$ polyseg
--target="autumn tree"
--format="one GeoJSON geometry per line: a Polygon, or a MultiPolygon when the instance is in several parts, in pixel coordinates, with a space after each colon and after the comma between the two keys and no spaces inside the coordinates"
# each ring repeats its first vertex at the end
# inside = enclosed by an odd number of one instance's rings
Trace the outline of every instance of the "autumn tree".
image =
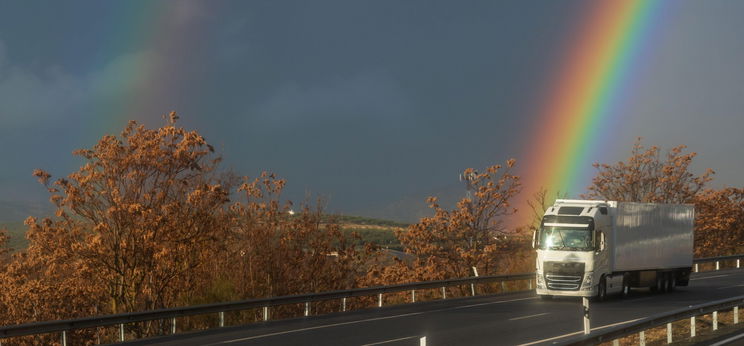
{"type": "MultiPolygon", "coordinates": [[[[220,275],[228,275],[233,284],[238,298],[242,299],[277,296],[353,288],[356,284],[356,280],[362,270],[360,265],[369,251],[354,246],[356,238],[349,238],[341,232],[338,224],[332,220],[324,222],[323,203],[319,200],[314,206],[306,201],[294,211],[292,201],[282,201],[281,197],[286,181],[264,171],[259,177],[252,179],[245,177],[243,183],[238,188],[238,201],[231,205],[231,221],[225,251],[215,262],[217,267],[226,268],[220,275]]],[[[216,278],[215,282],[225,281],[223,277],[216,278]]]]}
{"type": "Polygon", "coordinates": [[[472,276],[473,272],[472,268],[476,267],[480,275],[494,274],[505,269],[499,267],[500,254],[504,253],[511,244],[507,239],[510,234],[504,225],[504,218],[512,214],[516,211],[509,202],[520,190],[519,178],[511,173],[515,160],[511,159],[506,162],[506,166],[496,165],[488,167],[484,172],[478,173],[471,168],[465,170],[462,175],[467,178],[471,192],[468,197],[461,199],[453,210],[446,210],[439,205],[436,197],[429,197],[428,202],[435,215],[423,218],[420,222],[410,226],[407,231],[400,231],[396,233],[406,252],[414,257],[413,263],[398,262],[397,267],[385,268],[375,268],[370,275],[382,277],[394,282],[405,281],[423,281],[472,276]]]}
{"type": "Polygon", "coordinates": [[[731,255],[741,253],[744,249],[744,188],[730,188],[718,190],[709,189],[699,194],[696,200],[695,237],[695,257],[701,257],[731,255]]]}
{"type": "Polygon", "coordinates": [[[583,198],[623,201],[669,203],[693,203],[696,196],[712,178],[714,172],[709,169],[701,175],[696,175],[689,170],[693,159],[697,154],[694,152],[684,153],[686,147],[682,145],[672,148],[662,159],[659,147],[644,148],[639,137],[634,145],[630,157],[627,161],[620,161],[613,165],[596,163],[593,165],[598,171],[592,182],[583,198]]]}
{"type": "MultiPolygon", "coordinates": [[[[39,220],[32,218],[27,219],[29,248],[15,255],[1,275],[6,286],[1,295],[8,306],[9,323],[16,323],[155,309],[174,305],[186,289],[200,280],[198,269],[216,248],[214,244],[223,238],[227,218],[223,211],[228,201],[229,186],[224,186],[214,170],[220,162],[202,136],[175,126],[177,116],[172,113],[166,126],[151,131],[131,121],[120,136],[104,136],[93,148],[74,151],[87,162],[77,171],[64,178],[51,182],[51,175],[38,169],[33,174],[49,189],[51,201],[57,208],[55,217],[39,220]]],[[[135,329],[140,334],[149,332],[135,329]]]]}
{"type": "Polygon", "coordinates": [[[545,188],[541,188],[536,192],[535,192],[527,202],[529,208],[530,220],[525,228],[532,231],[538,230],[541,224],[545,212],[549,206],[553,205],[556,199],[563,198],[567,198],[566,194],[559,191],[556,192],[554,198],[549,198],[549,191],[545,188]]]}

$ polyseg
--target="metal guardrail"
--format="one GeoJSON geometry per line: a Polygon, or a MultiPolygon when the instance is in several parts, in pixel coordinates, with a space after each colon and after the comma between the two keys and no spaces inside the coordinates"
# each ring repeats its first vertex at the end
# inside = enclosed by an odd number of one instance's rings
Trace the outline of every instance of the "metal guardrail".
{"type": "MultiPolygon", "coordinates": [[[[200,305],[187,307],[171,308],[148,311],[117,314],[65,320],[37,322],[18,325],[0,326],[0,342],[2,338],[61,332],[62,344],[66,344],[66,331],[116,325],[120,325],[120,340],[124,342],[124,324],[136,322],[171,319],[171,331],[174,335],[176,331],[176,318],[179,317],[219,313],[220,327],[224,326],[224,312],[263,308],[264,320],[268,319],[268,308],[274,306],[305,303],[305,316],[309,316],[309,304],[312,302],[342,299],[342,311],[346,311],[346,299],[351,297],[370,296],[378,295],[378,306],[382,307],[382,294],[389,293],[412,291],[411,300],[415,303],[415,290],[442,288],[442,298],[446,298],[445,287],[471,284],[471,293],[475,295],[474,284],[523,280],[530,280],[530,288],[535,275],[530,273],[473,277],[392,285],[286,296],[244,300],[240,301],[200,305]]],[[[693,260],[697,272],[699,263],[716,262],[716,270],[720,269],[719,261],[730,260],[737,260],[736,268],[740,268],[740,260],[744,258],[743,254],[739,255],[702,258],[693,260]]]]}
{"type": "Polygon", "coordinates": [[[713,330],[717,330],[717,312],[734,308],[734,324],[739,323],[738,312],[738,307],[744,305],[744,295],[697,305],[647,317],[635,322],[630,323],[609,328],[599,333],[592,333],[558,344],[562,345],[578,346],[583,345],[596,345],[605,342],[615,341],[623,337],[636,333],[640,334],[641,345],[645,345],[645,336],[644,331],[658,326],[667,325],[667,342],[672,343],[672,323],[683,319],[690,318],[691,330],[691,337],[694,337],[696,333],[695,322],[695,317],[701,315],[713,313],[713,330]]]}
{"type": "MultiPolygon", "coordinates": [[[[267,308],[273,306],[306,303],[305,316],[309,315],[309,302],[342,299],[345,312],[346,298],[379,295],[378,306],[382,306],[382,294],[406,291],[412,291],[412,299],[415,303],[415,290],[442,288],[443,298],[446,298],[445,287],[462,285],[521,280],[534,280],[535,273],[516,274],[474,277],[433,281],[364,288],[315,293],[245,300],[241,301],[200,305],[188,307],[172,308],[149,311],[117,314],[66,320],[38,322],[25,324],[0,327],[0,338],[12,337],[62,332],[62,341],[65,345],[66,331],[106,326],[120,325],[120,340],[124,341],[123,325],[127,323],[157,320],[172,319],[172,333],[175,333],[175,317],[220,313],[220,327],[224,326],[224,312],[260,308],[264,308],[264,320],[267,315],[267,308]]],[[[471,286],[472,292],[475,296],[475,289],[471,286]]]]}

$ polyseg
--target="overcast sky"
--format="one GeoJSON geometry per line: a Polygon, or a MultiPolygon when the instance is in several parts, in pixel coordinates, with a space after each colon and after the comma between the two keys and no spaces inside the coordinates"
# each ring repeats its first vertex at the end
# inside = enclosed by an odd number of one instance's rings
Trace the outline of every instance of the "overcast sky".
{"type": "MultiPolygon", "coordinates": [[[[567,44],[587,2],[577,1],[316,1],[65,1],[0,1],[0,201],[31,201],[47,199],[30,172],[39,167],[58,177],[72,173],[82,162],[71,155],[74,149],[92,146],[102,135],[119,133],[131,118],[152,126],[162,125],[161,114],[177,110],[185,127],[200,131],[225,157],[224,166],[249,177],[269,169],[288,179],[289,197],[297,200],[309,192],[328,197],[331,211],[361,213],[404,199],[459,187],[458,172],[467,167],[480,168],[519,156],[528,140],[539,140],[529,133],[558,58],[566,55],[567,44]]],[[[626,158],[635,137],[644,137],[646,144],[668,148],[683,143],[699,153],[695,169],[710,167],[717,171],[715,186],[742,186],[744,130],[744,1],[676,1],[667,8],[642,75],[636,78],[622,118],[597,161],[609,163],[626,158]]]]}

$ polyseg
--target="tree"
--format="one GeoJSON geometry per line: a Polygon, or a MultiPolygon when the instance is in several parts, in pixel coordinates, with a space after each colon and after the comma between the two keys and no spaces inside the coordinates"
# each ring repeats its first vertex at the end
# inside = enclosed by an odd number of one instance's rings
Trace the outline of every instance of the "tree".
{"type": "Polygon", "coordinates": [[[712,178],[714,172],[710,169],[701,175],[696,175],[690,172],[690,165],[696,153],[683,153],[687,146],[682,145],[672,148],[662,161],[659,148],[655,146],[646,149],[638,138],[632,149],[631,156],[626,162],[620,161],[613,165],[596,163],[592,165],[599,171],[588,188],[589,192],[581,196],[584,198],[623,201],[669,203],[693,203],[696,196],[712,178]]]}
{"type": "MultiPolygon", "coordinates": [[[[428,202],[430,207],[434,212],[434,216],[422,218],[420,222],[409,226],[408,231],[396,231],[397,236],[407,252],[415,257],[410,270],[391,268],[384,270],[376,269],[372,275],[380,275],[392,281],[421,281],[472,276],[473,272],[472,268],[476,267],[480,275],[491,275],[505,268],[499,268],[499,254],[508,251],[505,247],[511,244],[507,238],[513,235],[503,226],[504,218],[516,212],[509,202],[520,190],[519,177],[510,173],[516,161],[510,158],[504,168],[500,165],[489,166],[484,173],[477,173],[471,168],[465,170],[462,175],[468,178],[472,195],[461,199],[454,210],[445,210],[438,203],[436,197],[429,197],[428,202]],[[405,272],[410,273],[405,277],[391,277],[405,272]]],[[[397,266],[409,266],[406,262],[399,261],[397,266]]]]}
{"type": "MultiPolygon", "coordinates": [[[[167,126],[152,130],[131,121],[119,137],[105,136],[91,149],[78,150],[73,153],[87,160],[79,170],[50,184],[51,175],[41,170],[34,171],[34,175],[47,187],[57,208],[55,217],[39,220],[30,217],[26,222],[28,227],[29,249],[16,255],[3,273],[12,290],[3,292],[14,323],[86,316],[94,314],[148,310],[172,306],[179,300],[185,287],[194,286],[201,278],[199,268],[213,253],[226,228],[224,208],[228,201],[229,187],[214,173],[220,157],[213,157],[213,150],[199,134],[175,126],[177,116],[171,112],[167,126]],[[13,297],[23,297],[22,301],[12,302],[13,297]]],[[[140,335],[147,334],[151,324],[132,331],[140,335]]]]}
{"type": "Polygon", "coordinates": [[[707,190],[700,194],[696,200],[695,237],[695,257],[703,257],[729,255],[741,253],[744,249],[744,188],[725,188],[720,190],[707,190]]]}

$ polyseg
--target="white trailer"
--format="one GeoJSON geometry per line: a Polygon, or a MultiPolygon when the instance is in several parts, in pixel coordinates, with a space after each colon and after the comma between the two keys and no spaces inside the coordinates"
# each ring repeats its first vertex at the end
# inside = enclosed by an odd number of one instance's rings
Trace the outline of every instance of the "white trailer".
{"type": "Polygon", "coordinates": [[[559,200],[545,212],[539,231],[534,234],[533,246],[537,249],[537,294],[545,298],[553,296],[569,296],[596,297],[601,300],[611,293],[621,293],[624,297],[634,287],[650,287],[653,291],[664,292],[671,291],[677,286],[688,286],[692,263],[694,209],[692,205],[641,203],[585,200],[559,200]]]}

